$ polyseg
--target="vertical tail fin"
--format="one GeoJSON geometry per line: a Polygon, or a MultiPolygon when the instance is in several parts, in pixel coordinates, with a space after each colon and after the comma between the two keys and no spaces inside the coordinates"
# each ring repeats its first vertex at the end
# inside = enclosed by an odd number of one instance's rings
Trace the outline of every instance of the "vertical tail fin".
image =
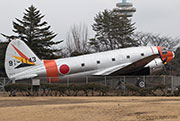
{"type": "Polygon", "coordinates": [[[14,75],[16,74],[24,71],[31,68],[33,66],[41,64],[42,62],[33,52],[23,41],[19,40],[14,40],[10,42],[6,50],[5,61],[5,67],[6,73],[9,78],[14,75]]]}

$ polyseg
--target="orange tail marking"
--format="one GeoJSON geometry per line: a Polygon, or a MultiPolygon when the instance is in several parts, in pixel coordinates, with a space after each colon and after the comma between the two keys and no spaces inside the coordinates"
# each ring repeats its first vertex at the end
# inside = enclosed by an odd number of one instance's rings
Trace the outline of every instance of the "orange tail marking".
{"type": "Polygon", "coordinates": [[[26,56],[19,50],[12,44],[11,44],[13,47],[18,53],[21,57],[26,59],[28,60],[30,59],[26,56]]]}
{"type": "Polygon", "coordinates": [[[47,78],[49,82],[58,82],[59,80],[59,75],[57,65],[55,61],[56,60],[44,60],[43,59],[46,70],[47,78]]]}

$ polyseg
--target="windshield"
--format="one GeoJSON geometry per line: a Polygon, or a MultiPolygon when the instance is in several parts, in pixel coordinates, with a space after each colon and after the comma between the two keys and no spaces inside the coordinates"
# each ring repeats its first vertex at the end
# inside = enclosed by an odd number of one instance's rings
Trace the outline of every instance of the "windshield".
{"type": "Polygon", "coordinates": [[[163,55],[167,54],[167,49],[165,48],[161,48],[161,51],[163,55]]]}

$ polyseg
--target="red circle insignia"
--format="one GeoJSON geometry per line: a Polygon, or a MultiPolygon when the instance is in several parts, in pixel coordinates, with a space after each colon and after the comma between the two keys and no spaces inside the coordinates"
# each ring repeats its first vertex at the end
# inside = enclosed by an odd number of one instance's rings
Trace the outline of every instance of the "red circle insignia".
{"type": "Polygon", "coordinates": [[[68,65],[64,64],[60,66],[60,69],[59,69],[62,74],[67,74],[68,73],[70,69],[68,65]]]}

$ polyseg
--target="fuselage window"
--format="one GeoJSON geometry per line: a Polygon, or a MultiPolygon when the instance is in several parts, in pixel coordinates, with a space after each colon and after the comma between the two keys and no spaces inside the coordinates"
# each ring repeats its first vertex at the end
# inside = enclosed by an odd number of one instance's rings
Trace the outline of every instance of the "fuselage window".
{"type": "Polygon", "coordinates": [[[97,64],[100,64],[100,61],[97,61],[97,64]]]}
{"type": "Polygon", "coordinates": [[[167,52],[162,52],[163,55],[167,54],[167,52]]]}
{"type": "Polygon", "coordinates": [[[81,66],[84,67],[85,65],[85,63],[82,63],[81,66]]]}
{"type": "Polygon", "coordinates": [[[144,53],[141,53],[141,56],[144,56],[144,53]]]}
{"type": "Polygon", "coordinates": [[[112,58],[112,61],[116,61],[115,58],[112,58]]]}
{"type": "Polygon", "coordinates": [[[127,59],[130,59],[130,56],[128,54],[127,59]]]}

